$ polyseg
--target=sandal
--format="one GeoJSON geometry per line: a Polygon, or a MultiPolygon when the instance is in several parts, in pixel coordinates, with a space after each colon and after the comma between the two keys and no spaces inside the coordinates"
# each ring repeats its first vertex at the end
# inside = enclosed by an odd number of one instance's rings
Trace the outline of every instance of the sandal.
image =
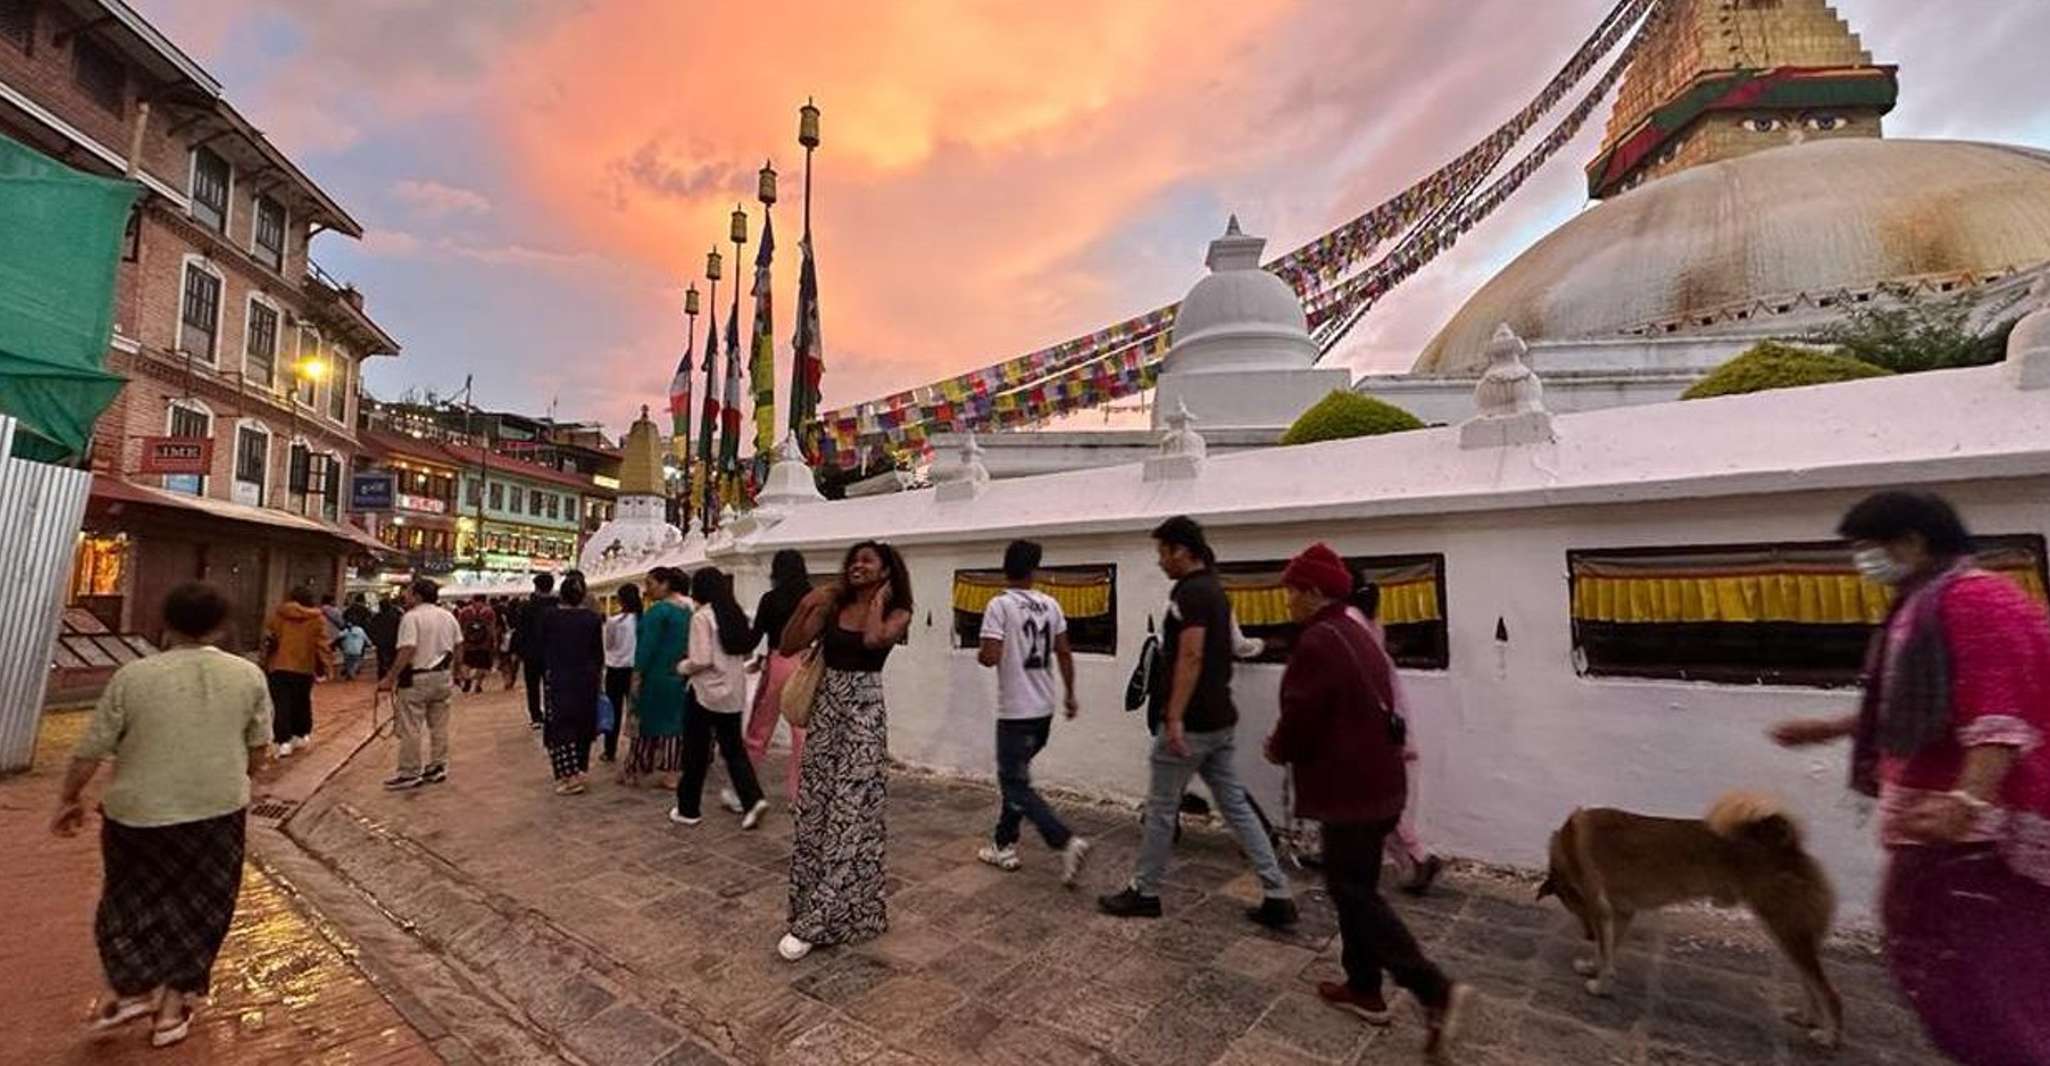
{"type": "Polygon", "coordinates": [[[117,997],[101,1000],[94,1008],[93,1015],[88,1024],[89,1029],[96,1032],[103,1032],[117,1028],[156,1010],[155,997],[145,996],[117,997]]]}
{"type": "Polygon", "coordinates": [[[181,1042],[189,1036],[194,1011],[189,1004],[182,1004],[179,1019],[173,1024],[165,1025],[160,1017],[154,1024],[150,1038],[151,1045],[156,1048],[165,1048],[181,1042]]]}

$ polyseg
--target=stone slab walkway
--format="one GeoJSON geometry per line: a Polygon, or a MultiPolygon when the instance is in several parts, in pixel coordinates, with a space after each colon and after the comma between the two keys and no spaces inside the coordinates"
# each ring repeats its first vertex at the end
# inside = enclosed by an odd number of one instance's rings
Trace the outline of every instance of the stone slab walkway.
{"type": "MultiPolygon", "coordinates": [[[[103,982],[91,932],[101,875],[96,820],[76,838],[56,839],[47,828],[71,750],[86,723],[85,714],[52,714],[43,724],[33,770],[0,780],[0,851],[0,913],[5,913],[0,955],[0,1061],[26,1064],[355,1063],[402,1066],[443,1062],[433,1043],[410,1025],[352,961],[348,941],[308,911],[290,887],[263,868],[254,838],[233,926],[216,965],[212,1004],[198,1015],[192,1037],[172,1050],[150,1049],[142,1023],[95,1041],[87,1039],[82,1025],[103,982]]],[[[323,686],[313,758],[276,764],[258,787],[285,795],[308,794],[352,750],[349,741],[367,734],[368,686],[323,686]]],[[[252,819],[252,838],[265,831],[252,819]]],[[[93,794],[107,783],[104,769],[93,794]]]]}
{"type": "MultiPolygon", "coordinates": [[[[992,788],[908,773],[892,777],[889,818],[891,931],[879,940],[785,965],[772,954],[784,913],[790,825],[780,809],[752,833],[717,812],[693,829],[667,823],[668,795],[603,783],[581,798],[553,796],[537,737],[527,729],[519,693],[490,693],[460,700],[450,783],[397,795],[378,789],[393,757],[389,740],[372,745],[308,803],[286,829],[441,952],[496,988],[569,1057],[592,1063],[1015,1064],[1022,1066],[1302,1066],[1416,1061],[1422,1033],[1411,1011],[1377,1031],[1319,1004],[1313,984],[1339,974],[1334,915],[1322,890],[1306,879],[1299,886],[1305,921],[1288,935],[1265,932],[1240,915],[1258,889],[1226,836],[1194,828],[1179,850],[1162,921],[1119,921],[1095,914],[1092,896],[1123,883],[1139,841],[1130,810],[1062,803],[1064,816],[1099,845],[1079,890],[1061,889],[1053,855],[1032,845],[1024,871],[1004,875],[973,858],[997,804],[992,788]]],[[[1567,961],[1581,949],[1562,909],[1533,902],[1530,884],[1477,874],[1452,876],[1432,897],[1399,905],[1433,956],[1487,994],[1460,1061],[1489,1064],[1936,1063],[1873,956],[1848,948],[1831,951],[1830,970],[1847,1001],[1848,1046],[1831,1055],[1811,1049],[1776,1013],[1797,989],[1747,918],[1698,913],[1665,914],[1634,926],[1614,999],[1588,997],[1567,961]]]]}

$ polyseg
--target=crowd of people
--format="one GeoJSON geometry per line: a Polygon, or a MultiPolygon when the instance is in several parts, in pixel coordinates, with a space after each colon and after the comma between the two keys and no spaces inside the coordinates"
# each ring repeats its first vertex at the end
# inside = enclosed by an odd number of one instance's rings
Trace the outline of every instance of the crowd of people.
{"type": "MultiPolygon", "coordinates": [[[[115,757],[115,777],[102,802],[106,884],[95,929],[110,988],[91,1024],[105,1029],[148,1015],[155,1043],[181,1040],[235,906],[249,775],[269,751],[302,750],[312,734],[311,691],[336,650],[349,677],[369,646],[396,708],[397,772],[384,786],[398,792],[448,779],[450,700],[493,676],[525,679],[527,708],[560,796],[587,792],[594,743],[623,784],[673,790],[670,823],[699,826],[715,748],[726,773],[719,804],[751,831],[771,808],[758,772],[781,720],[791,723],[787,798],[794,825],[783,958],[884,934],[887,707],[882,671],[912,624],[911,572],[892,545],[868,540],[847,549],[836,575],[815,582],[798,552],[780,551],[751,618],[722,570],[656,568],[602,612],[583,575],[539,576],[525,601],[473,600],[451,613],[431,580],[406,587],[403,608],[319,605],[301,588],[267,622],[262,669],[210,646],[226,622],[226,601],[204,584],[181,586],[165,602],[168,649],[117,672],[75,757],[54,827],[67,834],[83,825],[82,791],[103,759],[115,757]]],[[[1841,523],[1861,574],[1894,590],[1891,611],[1874,635],[1863,707],[1842,719],[1785,723],[1773,736],[1787,746],[1853,738],[1852,787],[1878,798],[1890,864],[1880,908],[1891,968],[1938,1046],[1965,1063],[2050,1062],[2050,1017],[2036,1000],[2050,981],[2050,620],[2012,581],[1974,567],[1963,521],[1935,496],[1887,492],[1859,504],[1841,523]]],[[[1329,547],[1315,543],[1290,560],[1282,576],[1295,626],[1279,688],[1280,716],[1260,751],[1293,775],[1295,816],[1320,824],[1322,873],[1338,916],[1345,978],[1318,986],[1322,999],[1377,1026],[1391,1021],[1384,977],[1410,993],[1423,1009],[1431,1055],[1454,1040],[1474,993],[1431,961],[1379,891],[1384,857],[1408,871],[1404,887],[1423,892],[1444,865],[1414,833],[1414,738],[1372,587],[1329,547]]],[[[1190,780],[1200,777],[1259,880],[1263,898],[1245,916],[1274,929],[1299,921],[1294,891],[1264,819],[1237,777],[1233,661],[1271,649],[1241,634],[1202,526],[1177,516],[1152,531],[1160,567],[1173,582],[1157,659],[1142,672],[1152,731],[1141,847],[1126,885],[1096,902],[1111,917],[1155,918],[1190,780]]],[[[1058,858],[1062,882],[1075,883],[1092,849],[1033,788],[1031,769],[1058,717],[1080,713],[1067,621],[1057,600],[1035,588],[1043,550],[1019,540],[1002,557],[1006,586],[983,610],[975,657],[998,676],[993,735],[1001,802],[979,860],[1015,872],[1027,824],[1058,858]]]]}

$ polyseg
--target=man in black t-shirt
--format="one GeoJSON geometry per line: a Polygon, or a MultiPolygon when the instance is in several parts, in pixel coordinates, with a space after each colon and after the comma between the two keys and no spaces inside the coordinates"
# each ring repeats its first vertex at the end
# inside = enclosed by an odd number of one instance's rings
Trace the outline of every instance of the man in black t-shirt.
{"type": "Polygon", "coordinates": [[[1161,913],[1158,889],[1171,857],[1176,817],[1190,778],[1200,774],[1262,883],[1264,902],[1246,912],[1251,920],[1277,929],[1294,923],[1297,915],[1288,880],[1235,772],[1234,728],[1238,716],[1230,692],[1233,664],[1231,605],[1214,571],[1215,559],[1199,524],[1183,515],[1167,521],[1154,531],[1161,569],[1175,582],[1163,627],[1161,676],[1167,679],[1165,697],[1155,696],[1160,725],[1151,756],[1151,775],[1142,843],[1133,880],[1124,891],[1098,899],[1104,912],[1120,917],[1158,917],[1161,913]]]}

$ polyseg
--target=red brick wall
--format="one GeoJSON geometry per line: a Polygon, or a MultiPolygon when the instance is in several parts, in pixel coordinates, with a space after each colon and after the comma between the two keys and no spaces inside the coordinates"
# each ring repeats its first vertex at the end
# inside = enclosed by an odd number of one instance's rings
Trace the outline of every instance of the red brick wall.
{"type": "MultiPolygon", "coordinates": [[[[105,147],[124,157],[130,153],[141,78],[131,68],[121,116],[112,114],[79,89],[74,80],[72,37],[59,44],[57,35],[77,30],[81,24],[74,16],[51,3],[38,4],[32,48],[26,54],[10,41],[0,41],[0,78],[105,147]]],[[[184,149],[168,133],[170,123],[165,115],[151,115],[140,163],[152,174],[174,188],[184,189],[187,177],[184,149]]]]}

